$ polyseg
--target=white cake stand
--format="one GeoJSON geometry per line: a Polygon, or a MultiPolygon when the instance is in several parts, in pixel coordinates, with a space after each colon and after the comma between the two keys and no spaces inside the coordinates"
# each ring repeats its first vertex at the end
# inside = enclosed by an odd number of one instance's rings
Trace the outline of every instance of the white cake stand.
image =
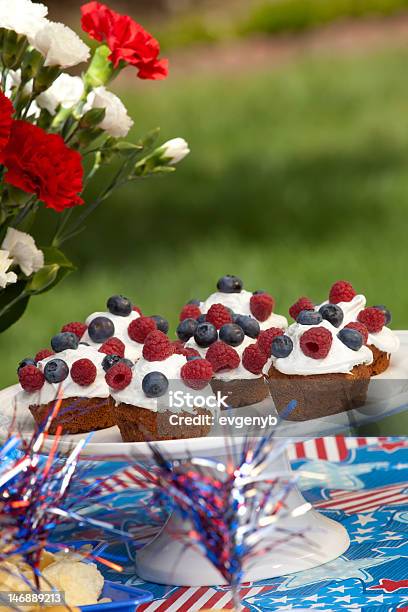
{"type": "MultiPolygon", "coordinates": [[[[282,543],[277,543],[278,534],[261,545],[270,549],[269,553],[255,557],[255,561],[245,569],[244,581],[258,581],[310,569],[333,560],[346,551],[350,543],[348,535],[343,526],[312,509],[301,516],[282,519],[279,526],[305,537],[289,537],[282,543]]],[[[192,586],[224,585],[225,581],[194,543],[186,544],[186,538],[181,538],[180,534],[188,534],[190,525],[181,521],[174,513],[167,521],[161,532],[148,544],[138,552],[136,562],[138,575],[144,580],[169,585],[192,586]]],[[[285,422],[280,433],[290,438],[305,439],[347,431],[350,423],[357,424],[369,422],[403,410],[408,406],[408,332],[398,332],[401,340],[401,349],[393,358],[392,365],[385,374],[370,382],[368,404],[362,409],[328,418],[312,420],[301,424],[285,422]],[[381,380],[391,380],[391,386],[383,387],[381,380]]],[[[111,428],[96,433],[84,450],[83,457],[95,460],[122,460],[151,461],[151,451],[146,443],[122,443],[118,428],[111,428]]],[[[220,436],[185,440],[177,440],[157,443],[161,451],[171,458],[206,457],[223,460],[226,456],[225,439],[220,436]]],[[[0,392],[0,403],[2,410],[0,429],[4,439],[14,410],[13,399],[18,387],[14,386],[0,392]]],[[[296,485],[285,500],[289,512],[303,505],[305,501],[296,485]]],[[[290,464],[284,452],[269,468],[270,472],[290,474],[290,464]]],[[[32,422],[25,412],[17,411],[17,425],[29,434],[33,428],[32,422]]],[[[84,436],[70,436],[61,443],[69,448],[84,436]]],[[[256,410],[270,409],[270,400],[264,404],[257,405],[256,410]]],[[[238,449],[243,439],[233,438],[231,443],[238,449]]]]}

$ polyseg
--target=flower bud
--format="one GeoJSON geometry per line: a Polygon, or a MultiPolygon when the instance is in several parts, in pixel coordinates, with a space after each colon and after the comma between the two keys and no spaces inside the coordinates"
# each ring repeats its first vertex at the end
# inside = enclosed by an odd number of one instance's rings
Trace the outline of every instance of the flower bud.
{"type": "Polygon", "coordinates": [[[161,146],[158,151],[162,160],[163,161],[170,165],[174,165],[178,163],[188,155],[190,151],[188,144],[183,138],[177,137],[179,138],[174,138],[168,141],[161,146]]]}

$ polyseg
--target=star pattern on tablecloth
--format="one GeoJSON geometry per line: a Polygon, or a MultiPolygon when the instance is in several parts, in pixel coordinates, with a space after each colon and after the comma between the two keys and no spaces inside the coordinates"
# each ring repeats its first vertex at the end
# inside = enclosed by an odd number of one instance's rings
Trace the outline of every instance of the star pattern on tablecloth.
{"type": "Polygon", "coordinates": [[[380,450],[388,454],[393,453],[402,449],[408,448],[408,440],[401,439],[397,441],[387,441],[389,440],[380,441],[376,444],[368,447],[369,452],[376,451],[380,450]]]}

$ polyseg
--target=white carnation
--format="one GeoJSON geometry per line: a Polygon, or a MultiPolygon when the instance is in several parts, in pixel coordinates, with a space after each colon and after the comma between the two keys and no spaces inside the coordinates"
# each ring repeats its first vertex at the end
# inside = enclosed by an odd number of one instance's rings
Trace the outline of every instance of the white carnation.
{"type": "Polygon", "coordinates": [[[79,102],[84,92],[84,85],[83,80],[79,77],[73,77],[63,72],[53,83],[51,87],[37,97],[36,101],[39,107],[47,110],[51,115],[55,114],[57,109],[60,105],[64,108],[71,108],[79,102]]]}
{"type": "Polygon", "coordinates": [[[18,265],[24,274],[28,276],[42,268],[44,265],[44,256],[42,251],[38,249],[32,236],[26,233],[17,230],[13,228],[8,228],[6,235],[2,244],[2,249],[6,249],[14,264],[18,265]]]}
{"type": "Polygon", "coordinates": [[[45,18],[48,12],[47,8],[44,4],[34,3],[29,0],[0,0],[0,27],[14,31],[20,34],[25,34],[31,43],[37,33],[47,22],[45,18]]]}
{"type": "Polygon", "coordinates": [[[161,148],[162,156],[167,159],[170,165],[174,165],[178,163],[190,153],[190,150],[187,142],[182,138],[178,137],[170,140],[163,144],[161,148]]]}
{"type": "Polygon", "coordinates": [[[12,264],[13,260],[9,258],[9,252],[5,250],[0,250],[0,288],[5,288],[7,284],[14,283],[17,281],[17,275],[13,272],[8,272],[8,270],[12,264]]]}
{"type": "Polygon", "coordinates": [[[88,94],[87,101],[84,112],[94,108],[105,109],[105,117],[99,126],[111,136],[116,138],[125,137],[133,125],[133,121],[129,116],[126,108],[120,99],[116,95],[109,91],[105,87],[101,86],[96,88],[88,94]]]}
{"type": "Polygon", "coordinates": [[[32,43],[35,48],[45,57],[44,66],[59,66],[63,68],[67,68],[88,60],[90,53],[89,47],[85,44],[73,30],[61,23],[47,21],[45,25],[38,31],[32,43]]]}

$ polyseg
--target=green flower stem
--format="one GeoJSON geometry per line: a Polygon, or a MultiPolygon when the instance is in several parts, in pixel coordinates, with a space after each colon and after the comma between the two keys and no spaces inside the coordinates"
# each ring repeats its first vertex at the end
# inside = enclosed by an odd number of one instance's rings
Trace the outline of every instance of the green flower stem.
{"type": "Polygon", "coordinates": [[[4,316],[9,310],[21,301],[27,298],[30,294],[24,290],[24,291],[15,298],[12,300],[0,310],[0,318],[4,316]]]}

